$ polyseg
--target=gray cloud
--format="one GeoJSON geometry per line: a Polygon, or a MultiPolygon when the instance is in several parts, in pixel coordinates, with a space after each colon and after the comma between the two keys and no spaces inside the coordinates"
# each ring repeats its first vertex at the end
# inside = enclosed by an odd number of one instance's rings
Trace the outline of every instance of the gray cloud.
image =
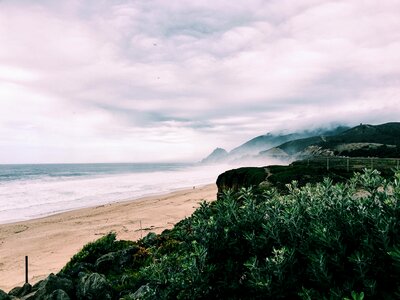
{"type": "Polygon", "coordinates": [[[0,147],[1,162],[51,161],[113,161],[187,159],[199,159],[216,146],[233,147],[249,138],[265,132],[311,128],[339,122],[349,124],[394,121],[400,116],[399,100],[400,62],[400,4],[396,0],[374,1],[322,1],[316,0],[282,1],[208,1],[155,0],[143,1],[6,1],[0,2],[0,147]],[[24,149],[32,154],[24,158],[14,153],[23,153],[24,149]]]}

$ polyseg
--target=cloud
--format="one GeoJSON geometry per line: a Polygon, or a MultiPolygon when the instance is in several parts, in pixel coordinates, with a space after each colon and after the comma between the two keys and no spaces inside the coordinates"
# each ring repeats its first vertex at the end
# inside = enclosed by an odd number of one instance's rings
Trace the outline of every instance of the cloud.
{"type": "Polygon", "coordinates": [[[90,161],[128,161],[198,159],[217,146],[232,147],[256,135],[272,131],[303,129],[338,122],[354,125],[358,123],[396,121],[399,115],[400,20],[396,12],[400,9],[399,1],[323,1],[315,0],[289,1],[189,1],[174,0],[166,2],[160,0],[138,1],[14,1],[0,1],[0,112],[1,162],[90,161]],[[31,150],[31,155],[23,157],[24,150],[31,150]]]}

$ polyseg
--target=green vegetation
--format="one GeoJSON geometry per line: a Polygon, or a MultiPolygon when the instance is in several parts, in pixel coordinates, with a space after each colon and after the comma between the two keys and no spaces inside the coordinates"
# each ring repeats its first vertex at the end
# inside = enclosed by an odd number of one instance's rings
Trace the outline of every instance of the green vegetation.
{"type": "Polygon", "coordinates": [[[400,147],[396,146],[390,147],[385,144],[374,148],[366,147],[359,149],[348,151],[343,151],[339,154],[343,156],[356,157],[370,157],[391,158],[396,158],[400,157],[400,147]]]}
{"type": "Polygon", "coordinates": [[[219,189],[220,190],[230,189],[237,190],[243,187],[248,188],[246,187],[258,186],[261,182],[265,180],[266,176],[265,168],[261,167],[262,168],[256,167],[243,167],[241,168],[229,170],[219,175],[216,182],[219,189]]]}
{"type": "Polygon", "coordinates": [[[278,146],[278,148],[283,150],[290,155],[295,155],[300,153],[310,146],[318,146],[324,149],[330,149],[337,155],[356,157],[356,156],[371,157],[399,157],[400,135],[400,123],[393,122],[379,125],[360,125],[335,135],[327,136],[316,136],[302,139],[292,140],[278,146]],[[339,151],[335,148],[340,145],[351,144],[354,143],[369,143],[382,144],[377,148],[370,148],[367,146],[361,149],[339,151]]]}
{"type": "Polygon", "coordinates": [[[242,188],[237,192],[226,190],[220,199],[212,203],[202,203],[192,216],[183,220],[172,229],[157,235],[152,233],[136,243],[116,241],[113,233],[86,246],[71,261],[58,276],[70,278],[75,283],[84,276],[75,271],[103,273],[112,288],[113,299],[346,299],[399,299],[400,292],[400,171],[388,180],[382,177],[378,171],[367,170],[363,173],[358,173],[345,182],[334,184],[330,178],[315,184],[308,183],[301,188],[296,181],[286,186],[287,191],[284,195],[274,188],[255,193],[252,187],[242,188]]]}
{"type": "Polygon", "coordinates": [[[130,246],[134,245],[134,243],[130,241],[116,241],[116,233],[110,233],[104,236],[96,241],[85,245],[81,251],[74,255],[68,264],[63,268],[63,272],[70,270],[74,266],[80,263],[87,263],[91,264],[95,263],[98,258],[108,253],[113,252],[124,249],[130,246]]]}
{"type": "Polygon", "coordinates": [[[395,159],[359,158],[323,157],[325,158],[316,158],[296,161],[287,166],[275,165],[264,167],[246,167],[230,170],[223,173],[219,176],[216,182],[221,195],[222,190],[230,189],[234,191],[238,191],[243,187],[253,187],[255,192],[263,189],[267,189],[272,186],[278,189],[282,193],[287,192],[286,185],[295,180],[300,187],[308,183],[314,183],[321,182],[325,177],[329,177],[334,183],[344,182],[353,176],[355,171],[361,171],[366,167],[372,167],[379,170],[384,178],[391,178],[394,174],[394,169],[399,166],[399,162],[395,159]]]}

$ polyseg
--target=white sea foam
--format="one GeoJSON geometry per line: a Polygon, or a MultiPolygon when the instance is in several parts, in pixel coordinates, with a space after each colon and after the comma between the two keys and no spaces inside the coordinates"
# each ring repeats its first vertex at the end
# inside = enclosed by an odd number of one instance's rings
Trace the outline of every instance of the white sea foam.
{"type": "Polygon", "coordinates": [[[43,177],[32,179],[6,181],[0,182],[0,223],[7,223],[36,218],[74,209],[95,206],[113,202],[139,198],[148,195],[164,193],[192,186],[214,183],[220,173],[233,167],[232,166],[197,166],[176,170],[118,174],[109,175],[105,174],[92,176],[62,177],[43,177]]]}

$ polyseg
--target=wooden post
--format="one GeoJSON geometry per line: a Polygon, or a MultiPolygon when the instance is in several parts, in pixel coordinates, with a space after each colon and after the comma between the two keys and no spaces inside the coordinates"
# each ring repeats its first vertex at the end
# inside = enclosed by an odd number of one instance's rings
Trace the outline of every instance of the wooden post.
{"type": "Polygon", "coordinates": [[[25,256],[25,283],[28,283],[28,256],[25,256]]]}
{"type": "Polygon", "coordinates": [[[347,158],[347,172],[349,172],[349,158],[347,158]]]}
{"type": "Polygon", "coordinates": [[[329,157],[327,157],[327,171],[329,171],[329,157]]]}
{"type": "Polygon", "coordinates": [[[374,167],[373,161],[373,157],[371,157],[371,169],[375,168],[374,167]]]}

